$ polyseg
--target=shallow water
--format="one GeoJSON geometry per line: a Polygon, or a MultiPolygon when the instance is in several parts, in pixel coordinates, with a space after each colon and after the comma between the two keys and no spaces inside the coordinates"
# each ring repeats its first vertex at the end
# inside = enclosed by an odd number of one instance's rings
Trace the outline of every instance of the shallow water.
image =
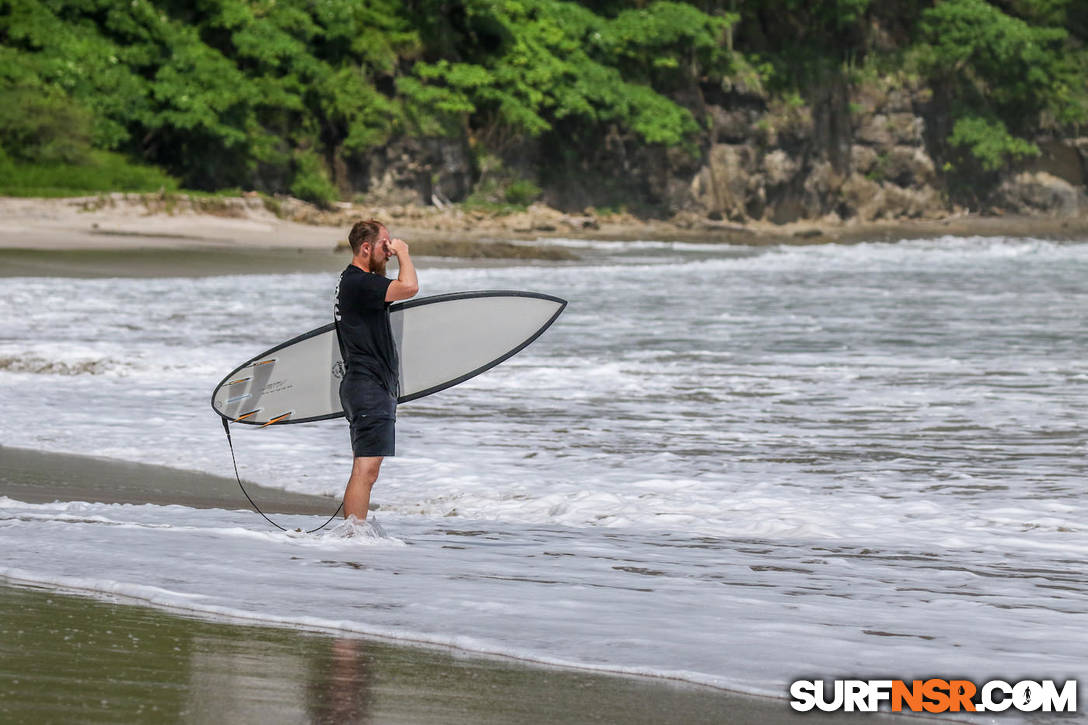
{"type": "MultiPolygon", "coordinates": [[[[752,248],[706,244],[553,242],[578,247],[582,262],[473,269],[420,269],[424,295],[469,289],[531,289],[571,300],[557,324],[523,353],[477,379],[399,409],[398,458],[387,461],[374,495],[388,538],[366,544],[329,534],[295,538],[267,530],[253,513],[146,506],[28,505],[9,500],[0,505],[0,574],[30,581],[146,595],[158,604],[410,638],[547,661],[674,676],[747,691],[782,695],[787,682],[802,676],[936,676],[1068,678],[1088,673],[1088,535],[1085,524],[1088,383],[1088,243],[951,238],[895,244],[752,248]]],[[[0,378],[4,444],[113,457],[230,475],[230,455],[207,397],[222,375],[263,348],[328,321],[334,277],[319,273],[186,279],[0,279],[0,378]]],[[[335,421],[263,430],[235,427],[242,476],[293,491],[336,494],[350,467],[345,425],[335,421]]]]}

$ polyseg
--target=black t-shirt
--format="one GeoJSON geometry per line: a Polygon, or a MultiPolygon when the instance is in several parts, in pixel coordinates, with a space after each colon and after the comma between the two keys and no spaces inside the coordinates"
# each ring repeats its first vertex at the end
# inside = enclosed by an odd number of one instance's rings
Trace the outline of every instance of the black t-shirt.
{"type": "Polygon", "coordinates": [[[337,288],[334,315],[339,330],[341,350],[348,378],[364,377],[373,380],[395,397],[399,394],[398,357],[391,330],[389,315],[390,304],[385,301],[387,289],[392,280],[380,275],[364,271],[353,265],[348,265],[341,275],[337,288]]]}

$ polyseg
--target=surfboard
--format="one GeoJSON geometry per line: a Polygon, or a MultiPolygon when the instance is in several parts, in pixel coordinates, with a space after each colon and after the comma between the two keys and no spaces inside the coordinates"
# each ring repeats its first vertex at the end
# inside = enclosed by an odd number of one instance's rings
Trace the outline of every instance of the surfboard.
{"type": "MultiPolygon", "coordinates": [[[[508,359],[536,340],[560,315],[568,302],[552,295],[518,291],[473,291],[434,296],[396,303],[390,307],[390,322],[400,362],[401,403],[436,393],[478,375],[508,359]]],[[[232,370],[213,390],[211,404],[216,413],[228,421],[257,425],[301,423],[344,416],[338,388],[345,371],[334,323],[329,323],[268,349],[232,370]]]]}

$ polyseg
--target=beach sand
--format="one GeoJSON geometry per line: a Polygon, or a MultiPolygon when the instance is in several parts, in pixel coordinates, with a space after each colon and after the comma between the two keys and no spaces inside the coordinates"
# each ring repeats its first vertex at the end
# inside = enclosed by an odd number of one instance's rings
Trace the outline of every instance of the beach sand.
{"type": "MultiPolygon", "coordinates": [[[[707,723],[780,723],[814,719],[791,711],[785,699],[755,697],[672,681],[542,666],[514,660],[349,636],[208,619],[152,608],[137,602],[95,592],[51,591],[20,582],[0,582],[0,722],[80,721],[85,722],[341,722],[481,724],[522,722],[707,723]]],[[[243,504],[234,480],[146,465],[0,447],[0,495],[28,502],[71,500],[239,508],[243,504]]],[[[329,513],[329,499],[288,494],[254,486],[254,493],[270,510],[287,513],[329,513]]],[[[815,720],[857,722],[859,715],[820,715],[815,720]]],[[[254,515],[253,527],[266,526],[254,515]]]]}
{"type": "MultiPolygon", "coordinates": [[[[147,278],[160,277],[185,278],[224,275],[308,273],[338,274],[350,261],[350,255],[346,250],[316,249],[290,250],[253,247],[163,248],[144,247],[129,249],[8,249],[0,246],[0,277],[127,278],[147,278]]],[[[428,258],[425,265],[428,269],[459,267],[477,268],[510,264],[510,258],[428,258]]],[[[517,260],[518,265],[545,263],[531,260],[517,260]]],[[[395,259],[391,263],[391,271],[396,269],[395,259]]]]}
{"type": "MultiPolygon", "coordinates": [[[[354,221],[377,212],[395,235],[409,242],[413,256],[468,258],[476,260],[507,259],[558,261],[577,258],[569,249],[532,245],[533,238],[563,234],[517,233],[496,225],[453,229],[418,218],[391,218],[378,211],[357,210],[328,218],[327,224],[305,223],[279,218],[264,209],[238,208],[234,216],[195,211],[170,212],[146,207],[139,197],[104,206],[95,205],[93,198],[57,199],[29,199],[0,197],[0,249],[39,253],[69,251],[127,252],[148,251],[186,253],[191,257],[231,250],[261,250],[266,258],[276,256],[272,253],[328,255],[337,250],[341,258],[351,256],[347,251],[347,233],[354,221]]],[[[93,265],[100,265],[103,260],[124,258],[116,254],[84,257],[93,265]]],[[[213,266],[205,265],[206,274],[223,273],[213,266]]],[[[255,269],[240,269],[237,273],[266,271],[259,266],[255,269]]],[[[258,266],[267,262],[257,255],[251,258],[258,266]]],[[[25,255],[24,262],[33,261],[33,255],[25,255]]],[[[0,259],[0,269],[8,261],[0,259]]]]}
{"type": "MultiPolygon", "coordinates": [[[[552,222],[563,214],[555,210],[539,210],[544,216],[534,224],[531,211],[513,215],[466,213],[458,208],[408,207],[389,210],[350,205],[335,212],[310,214],[308,223],[278,217],[256,200],[230,199],[229,212],[215,213],[190,207],[173,209],[154,195],[118,195],[54,199],[0,197],[0,249],[45,251],[72,250],[90,251],[181,250],[196,254],[228,249],[245,249],[284,253],[329,252],[344,244],[352,221],[375,215],[388,224],[392,233],[410,243],[413,256],[558,260],[576,257],[571,251],[531,243],[538,238],[557,237],[602,240],[661,240],[754,245],[848,243],[957,236],[1023,236],[1058,240],[1083,239],[1088,233],[1088,216],[1002,215],[985,216],[961,213],[937,219],[891,219],[871,221],[801,220],[781,225],[759,220],[741,224],[706,219],[684,222],[636,218],[626,214],[602,217],[589,227],[572,227],[552,222]]],[[[9,262],[0,258],[0,271],[9,262]]]]}
{"type": "MultiPolygon", "coordinates": [[[[41,452],[25,449],[0,446],[0,495],[29,503],[48,503],[56,501],[78,501],[113,504],[119,503],[168,505],[173,504],[197,508],[243,509],[250,507],[234,479],[156,466],[93,457],[41,452]]],[[[339,503],[331,498],[291,493],[246,482],[247,491],[266,513],[317,515],[330,516],[339,503]]],[[[253,525],[265,525],[258,517],[253,525]]]]}
{"type": "Polygon", "coordinates": [[[205,249],[156,249],[147,247],[131,249],[0,249],[0,277],[65,277],[88,278],[121,277],[199,277],[221,275],[339,272],[350,260],[350,255],[329,249],[287,250],[252,248],[231,248],[213,247],[205,249]]]}

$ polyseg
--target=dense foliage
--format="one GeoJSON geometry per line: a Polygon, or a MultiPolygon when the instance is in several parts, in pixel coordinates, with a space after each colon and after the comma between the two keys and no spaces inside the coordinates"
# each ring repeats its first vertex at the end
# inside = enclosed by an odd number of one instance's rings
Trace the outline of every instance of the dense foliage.
{"type": "MultiPolygon", "coordinates": [[[[825,77],[872,66],[915,72],[931,84],[953,121],[947,145],[990,171],[1036,151],[1030,137],[1042,127],[1066,127],[1088,121],[1085,0],[888,0],[705,0],[699,1],[527,0],[0,0],[0,171],[37,165],[100,167],[107,151],[163,168],[191,189],[254,188],[326,201],[353,191],[353,169],[365,167],[367,156],[395,139],[442,136],[464,137],[478,156],[506,153],[526,139],[553,136],[550,146],[562,146],[572,135],[593,139],[614,131],[640,142],[697,151],[708,88],[809,97],[825,77]]],[[[167,183],[158,177],[140,183],[167,183]]]]}

